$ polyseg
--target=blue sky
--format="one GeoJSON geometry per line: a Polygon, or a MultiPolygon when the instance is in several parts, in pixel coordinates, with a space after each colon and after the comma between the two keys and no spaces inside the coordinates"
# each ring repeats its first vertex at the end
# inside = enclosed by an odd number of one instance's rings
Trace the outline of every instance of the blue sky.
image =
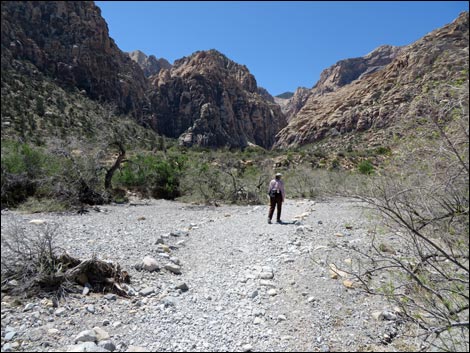
{"type": "Polygon", "coordinates": [[[256,78],[258,85],[264,87],[273,95],[295,90],[299,86],[312,87],[317,81],[322,70],[343,59],[363,56],[381,45],[405,45],[410,44],[433,30],[453,21],[463,11],[468,11],[468,1],[395,1],[360,2],[228,1],[187,2],[183,1],[96,1],[109,27],[110,34],[122,51],[141,50],[147,54],[165,58],[171,62],[199,50],[217,49],[231,59],[246,66],[256,78]]]}

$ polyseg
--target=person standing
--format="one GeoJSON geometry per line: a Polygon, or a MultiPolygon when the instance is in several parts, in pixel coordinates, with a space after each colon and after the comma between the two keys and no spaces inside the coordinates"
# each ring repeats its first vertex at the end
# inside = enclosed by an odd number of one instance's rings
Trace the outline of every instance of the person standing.
{"type": "Polygon", "coordinates": [[[281,179],[282,175],[281,173],[277,173],[274,179],[270,181],[268,191],[270,199],[270,205],[268,217],[268,223],[271,224],[275,208],[277,207],[277,223],[282,223],[281,218],[282,204],[285,199],[285,193],[284,184],[281,179]]]}

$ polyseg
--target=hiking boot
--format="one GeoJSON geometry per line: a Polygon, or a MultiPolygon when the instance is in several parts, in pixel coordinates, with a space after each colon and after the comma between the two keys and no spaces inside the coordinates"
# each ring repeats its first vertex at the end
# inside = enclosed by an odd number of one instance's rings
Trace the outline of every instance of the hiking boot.
{"type": "Polygon", "coordinates": [[[278,219],[280,220],[277,220],[277,223],[282,224],[283,223],[282,220],[278,219]]]}
{"type": "Polygon", "coordinates": [[[268,224],[272,224],[272,223],[271,219],[268,219],[268,224]]]}

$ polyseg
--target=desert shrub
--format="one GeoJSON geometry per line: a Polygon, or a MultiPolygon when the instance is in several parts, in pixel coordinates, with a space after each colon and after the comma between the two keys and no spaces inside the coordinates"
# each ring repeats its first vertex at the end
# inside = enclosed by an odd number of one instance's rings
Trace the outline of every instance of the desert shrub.
{"type": "Polygon", "coordinates": [[[116,174],[115,179],[116,183],[120,186],[135,189],[141,192],[145,195],[151,196],[157,198],[174,199],[180,195],[180,180],[181,174],[185,167],[185,157],[182,155],[175,155],[164,158],[162,155],[148,154],[140,154],[129,159],[119,173],[116,174]]]}
{"type": "Polygon", "coordinates": [[[362,256],[362,268],[357,277],[369,292],[385,296],[398,308],[401,319],[414,325],[416,329],[415,337],[420,336],[421,348],[425,350],[468,351],[469,332],[469,155],[468,83],[464,89],[448,87],[458,99],[444,101],[437,90],[424,103],[431,113],[428,117],[429,124],[440,138],[416,138],[402,141],[401,154],[396,156],[394,163],[388,166],[384,178],[371,178],[370,188],[359,197],[380,214],[389,231],[400,243],[400,251],[392,254],[384,252],[382,239],[375,239],[368,251],[356,249],[362,256]],[[377,286],[375,281],[387,281],[386,286],[377,286]],[[456,109],[460,111],[459,115],[454,114],[456,109]]]}
{"type": "Polygon", "coordinates": [[[358,171],[362,174],[373,174],[374,172],[374,167],[372,163],[368,160],[364,160],[360,162],[357,167],[358,171]]]}
{"type": "Polygon", "coordinates": [[[1,186],[1,199],[2,207],[14,207],[24,201],[29,197],[50,192],[53,186],[52,179],[60,169],[60,161],[56,158],[48,154],[41,148],[19,143],[7,141],[2,141],[1,170],[2,177],[1,186]]]}

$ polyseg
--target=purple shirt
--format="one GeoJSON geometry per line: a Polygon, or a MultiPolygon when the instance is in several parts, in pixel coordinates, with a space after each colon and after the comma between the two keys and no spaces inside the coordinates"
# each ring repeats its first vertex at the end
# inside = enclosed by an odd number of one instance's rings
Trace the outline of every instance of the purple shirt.
{"type": "Polygon", "coordinates": [[[275,190],[281,192],[282,197],[282,201],[284,201],[285,197],[285,195],[284,184],[282,180],[278,179],[274,179],[270,181],[268,192],[272,190],[275,190]]]}

